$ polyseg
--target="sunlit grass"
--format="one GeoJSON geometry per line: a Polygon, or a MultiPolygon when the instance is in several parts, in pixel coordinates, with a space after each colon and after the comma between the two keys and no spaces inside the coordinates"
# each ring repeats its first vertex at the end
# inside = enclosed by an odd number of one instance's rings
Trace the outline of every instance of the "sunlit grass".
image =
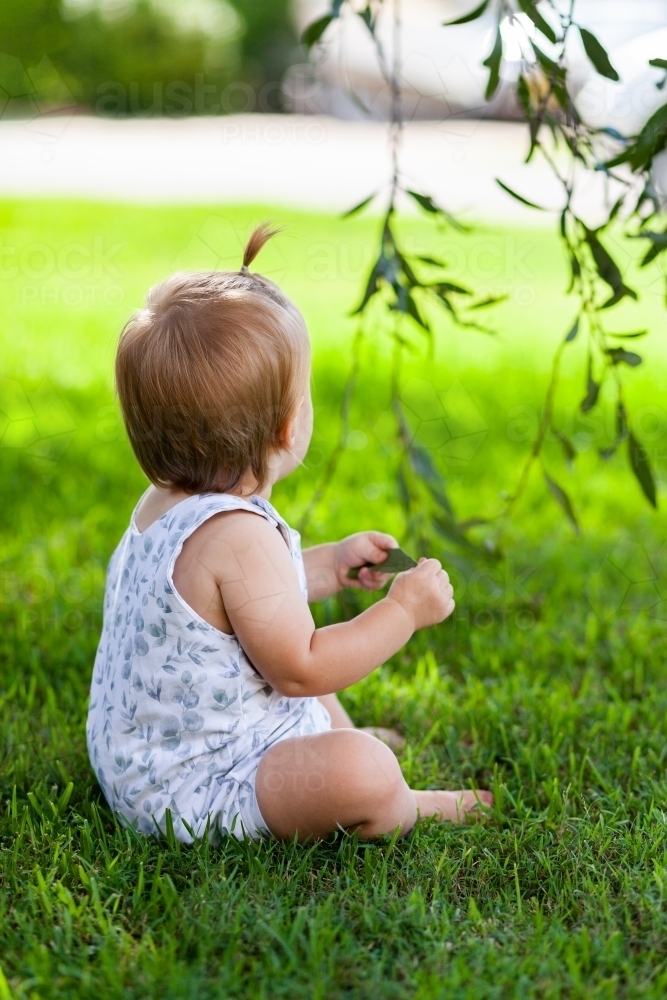
{"type": "MultiPolygon", "coordinates": [[[[348,837],[307,849],[270,844],[182,847],[139,840],[116,827],[87,764],[83,732],[89,678],[100,625],[100,598],[106,562],[145,483],[120,430],[111,389],[111,360],[118,329],[150,285],[178,267],[239,266],[239,238],[264,217],[286,225],[287,232],[256,264],[278,279],[304,311],[313,337],[316,432],[305,468],[277,488],[274,502],[294,524],[305,509],[337,433],[337,415],[354,325],[349,316],[372,253],[377,221],[337,219],[258,208],[162,209],[22,202],[2,205],[3,356],[0,499],[4,516],[0,545],[0,963],[14,997],[420,997],[663,997],[667,988],[667,829],[664,514],[651,512],[621,455],[602,464],[595,451],[613,432],[606,403],[598,423],[579,413],[586,348],[575,341],[565,372],[555,423],[574,439],[580,455],[570,471],[556,439],[546,446],[547,467],[572,495],[582,523],[582,537],[574,535],[536,473],[525,498],[498,536],[506,558],[494,564],[452,566],[459,604],[453,621],[416,637],[405,652],[343,696],[357,722],[398,725],[409,739],[400,761],[409,780],[421,788],[474,782],[497,791],[496,813],[484,826],[456,829],[423,824],[405,843],[363,846],[348,837]]],[[[459,516],[495,516],[502,508],[501,491],[513,489],[543,397],[551,354],[571,322],[575,306],[563,296],[565,270],[555,238],[543,231],[433,236],[425,223],[406,222],[416,252],[449,252],[459,280],[485,293],[508,292],[509,300],[490,315],[496,338],[439,323],[434,359],[422,351],[407,359],[402,393],[444,473],[459,516]],[[438,393],[455,412],[443,422],[438,393]]],[[[371,526],[404,532],[395,486],[395,445],[388,422],[388,351],[380,331],[370,336],[352,411],[352,440],[329,492],[314,514],[306,540],[330,539],[371,526]]],[[[661,288],[645,285],[643,298],[608,328],[631,330],[650,325],[645,366],[627,376],[629,401],[661,478],[666,466],[661,288]]],[[[320,622],[356,611],[353,595],[315,610],[320,622]]]]}

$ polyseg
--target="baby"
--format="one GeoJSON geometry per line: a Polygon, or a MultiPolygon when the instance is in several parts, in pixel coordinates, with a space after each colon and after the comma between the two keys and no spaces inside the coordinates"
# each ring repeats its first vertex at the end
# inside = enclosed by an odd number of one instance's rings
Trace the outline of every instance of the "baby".
{"type": "Polygon", "coordinates": [[[367,838],[412,828],[419,816],[460,822],[469,811],[493,803],[488,791],[411,791],[389,746],[352,723],[334,693],[366,676],[399,650],[416,630],[444,620],[454,609],[452,586],[437,559],[421,559],[417,567],[395,576],[386,596],[353,620],[316,629],[308,605],[350,586],[377,591],[391,578],[367,567],[382,562],[396,542],[390,535],[367,531],[301,552],[299,537],[269,502],[273,484],[302,464],[312,433],[309,338],[301,314],[274,283],[247,269],[272,232],[260,226],[249,239],[240,271],[177,274],[150,291],[146,307],[131,317],[121,336],[116,361],[117,388],[126,428],[138,461],[152,484],[139,502],[108,569],[102,634],[93,673],[87,737],[92,764],[109,804],[125,822],[147,834],[165,830],[170,809],[175,835],[183,841],[231,833],[238,837],[321,838],[342,827],[367,838]],[[352,568],[359,568],[357,580],[347,578],[352,568]]]}

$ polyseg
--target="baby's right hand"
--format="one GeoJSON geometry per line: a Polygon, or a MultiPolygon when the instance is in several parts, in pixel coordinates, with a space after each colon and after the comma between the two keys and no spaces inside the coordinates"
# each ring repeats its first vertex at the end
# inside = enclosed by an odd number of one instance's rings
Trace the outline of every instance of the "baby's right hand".
{"type": "Polygon", "coordinates": [[[439,623],[449,616],[454,611],[453,589],[448,576],[437,559],[429,559],[421,558],[417,566],[396,576],[386,596],[399,602],[413,619],[415,631],[419,629],[439,623]]]}

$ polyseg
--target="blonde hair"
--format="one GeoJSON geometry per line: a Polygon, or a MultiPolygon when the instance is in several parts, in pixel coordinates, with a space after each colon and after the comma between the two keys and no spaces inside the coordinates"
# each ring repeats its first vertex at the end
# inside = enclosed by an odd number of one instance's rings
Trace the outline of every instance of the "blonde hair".
{"type": "Polygon", "coordinates": [[[205,272],[177,273],[149,291],[145,308],[134,314],[123,328],[118,346],[115,367],[116,385],[126,429],[137,460],[150,481],[159,486],[176,486],[187,492],[227,492],[235,488],[246,471],[251,470],[260,490],[266,483],[270,452],[279,445],[279,433],[297,403],[307,374],[310,343],[302,314],[272,281],[248,270],[248,266],[275,231],[264,225],[256,228],[247,243],[240,272],[205,272]]]}

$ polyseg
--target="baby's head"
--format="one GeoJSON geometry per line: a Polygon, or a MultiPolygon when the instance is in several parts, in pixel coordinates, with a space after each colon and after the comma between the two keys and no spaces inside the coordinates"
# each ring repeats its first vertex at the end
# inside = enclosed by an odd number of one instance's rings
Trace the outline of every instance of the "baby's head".
{"type": "Polygon", "coordinates": [[[127,432],[138,461],[151,482],[158,486],[179,488],[189,493],[234,491],[249,481],[253,493],[290,472],[304,457],[313,427],[309,389],[310,351],[307,329],[299,311],[274,283],[247,268],[274,231],[262,225],[253,232],[246,247],[240,272],[179,272],[155,287],[148,294],[146,306],[129,320],[121,335],[116,358],[116,383],[127,432]]]}

